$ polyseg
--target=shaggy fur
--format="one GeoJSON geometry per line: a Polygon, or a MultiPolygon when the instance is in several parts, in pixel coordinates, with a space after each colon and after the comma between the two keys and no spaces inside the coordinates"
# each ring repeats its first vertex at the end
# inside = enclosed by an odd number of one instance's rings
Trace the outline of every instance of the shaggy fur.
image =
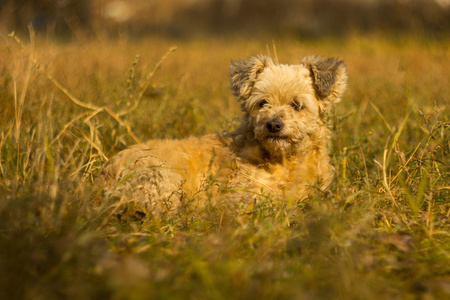
{"type": "Polygon", "coordinates": [[[326,123],[329,112],[333,103],[339,102],[346,88],[347,77],[344,63],[334,58],[325,59],[315,56],[309,56],[302,59],[299,65],[276,64],[270,57],[260,55],[249,59],[232,61],[230,67],[231,88],[241,106],[243,113],[241,125],[235,132],[226,135],[215,134],[197,138],[192,137],[181,140],[153,140],[133,146],[117,154],[106,163],[96,182],[104,187],[105,195],[140,202],[148,212],[170,211],[180,206],[189,196],[204,191],[217,194],[228,204],[239,202],[250,203],[260,192],[300,200],[308,196],[312,186],[319,186],[324,191],[333,179],[333,168],[329,162],[328,144],[330,132],[326,123]]]}

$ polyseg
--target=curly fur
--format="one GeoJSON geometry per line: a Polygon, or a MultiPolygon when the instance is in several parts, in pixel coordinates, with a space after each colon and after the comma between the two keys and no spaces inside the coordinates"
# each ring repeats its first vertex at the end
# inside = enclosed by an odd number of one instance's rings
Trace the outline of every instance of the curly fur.
{"type": "Polygon", "coordinates": [[[330,133],[326,121],[332,104],[339,102],[346,88],[347,77],[344,63],[336,59],[323,59],[317,56],[309,56],[302,59],[299,65],[276,64],[270,57],[259,55],[246,60],[235,60],[230,63],[230,78],[231,88],[241,106],[243,113],[241,125],[235,132],[225,135],[215,134],[197,138],[192,137],[181,140],[153,140],[133,146],[117,154],[106,163],[96,182],[104,187],[105,195],[142,203],[148,212],[172,211],[178,207],[191,195],[206,190],[219,194],[226,204],[252,201],[255,193],[263,192],[301,200],[308,196],[312,186],[318,184],[323,191],[328,187],[334,176],[333,168],[330,164],[328,146],[330,133]]]}

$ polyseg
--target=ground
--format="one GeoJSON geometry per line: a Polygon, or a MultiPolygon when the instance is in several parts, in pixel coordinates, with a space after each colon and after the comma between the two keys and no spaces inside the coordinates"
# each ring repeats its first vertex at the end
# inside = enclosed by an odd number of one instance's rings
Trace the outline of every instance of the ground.
{"type": "Polygon", "coordinates": [[[450,173],[449,166],[450,40],[370,35],[309,39],[299,36],[260,37],[203,37],[180,39],[156,36],[139,39],[102,40],[62,43],[31,35],[31,39],[5,36],[0,46],[1,150],[0,173],[0,297],[6,299],[153,299],[444,299],[450,296],[450,173]],[[330,119],[330,125],[334,133],[331,149],[336,178],[327,195],[320,193],[301,203],[286,201],[262,194],[254,205],[243,207],[239,217],[232,216],[212,204],[200,210],[190,206],[171,217],[159,218],[133,213],[135,206],[124,212],[111,203],[100,202],[93,180],[106,159],[130,145],[151,138],[177,138],[233,129],[238,125],[239,108],[229,88],[228,67],[231,59],[246,58],[257,53],[270,54],[283,63],[298,63],[303,56],[313,54],[345,60],[349,75],[348,91],[330,119]]]}

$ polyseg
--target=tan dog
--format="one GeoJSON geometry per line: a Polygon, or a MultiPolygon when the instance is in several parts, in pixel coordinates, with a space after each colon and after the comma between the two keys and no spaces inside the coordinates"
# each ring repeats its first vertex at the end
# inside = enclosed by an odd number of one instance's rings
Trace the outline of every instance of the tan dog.
{"type": "Polygon", "coordinates": [[[116,196],[124,201],[137,201],[149,212],[173,211],[182,204],[205,191],[211,198],[211,193],[224,201],[233,205],[240,202],[249,203],[263,193],[298,200],[304,199],[315,185],[324,190],[328,187],[334,176],[333,168],[330,164],[328,146],[330,132],[326,124],[328,115],[333,103],[339,102],[346,88],[347,76],[344,63],[335,59],[322,59],[316,56],[304,57],[299,65],[287,65],[277,64],[268,56],[257,56],[249,59],[232,61],[230,67],[231,87],[244,113],[240,127],[235,132],[225,135],[215,134],[197,138],[192,137],[181,140],[153,140],[133,146],[117,154],[106,163],[97,182],[104,186],[105,196],[116,196]]]}

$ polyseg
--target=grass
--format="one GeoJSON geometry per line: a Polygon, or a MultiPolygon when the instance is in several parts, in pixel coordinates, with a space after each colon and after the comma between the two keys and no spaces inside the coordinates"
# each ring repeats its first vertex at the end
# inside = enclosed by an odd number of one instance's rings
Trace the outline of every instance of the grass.
{"type": "Polygon", "coordinates": [[[187,40],[153,37],[142,40],[94,41],[62,44],[37,38],[32,33],[26,43],[13,36],[3,38],[0,50],[1,139],[0,144],[0,299],[407,299],[444,299],[450,296],[450,143],[449,102],[450,40],[422,40],[404,37],[395,39],[376,37],[350,36],[342,39],[304,40],[299,37],[281,37],[277,40],[261,38],[227,37],[187,40]],[[325,56],[338,56],[346,62],[349,73],[349,89],[330,121],[333,127],[332,159],[336,169],[336,179],[328,196],[314,195],[307,202],[292,203],[266,195],[253,206],[242,209],[242,216],[236,217],[211,205],[204,210],[188,209],[169,217],[153,218],[143,215],[124,214],[117,218],[114,203],[96,203],[96,188],[92,182],[104,161],[128,145],[150,138],[177,138],[235,128],[240,110],[229,90],[227,73],[229,60],[267,52],[276,53],[280,62],[297,63],[302,56],[316,53],[325,56]]]}

